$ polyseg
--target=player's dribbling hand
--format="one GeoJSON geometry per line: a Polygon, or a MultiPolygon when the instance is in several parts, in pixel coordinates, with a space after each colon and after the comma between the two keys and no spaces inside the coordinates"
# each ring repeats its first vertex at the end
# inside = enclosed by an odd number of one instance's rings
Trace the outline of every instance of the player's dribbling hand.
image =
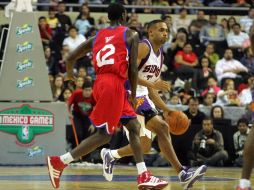
{"type": "Polygon", "coordinates": [[[169,82],[161,80],[157,80],[159,81],[154,82],[154,87],[156,90],[160,90],[166,92],[170,90],[171,86],[169,82]]]}

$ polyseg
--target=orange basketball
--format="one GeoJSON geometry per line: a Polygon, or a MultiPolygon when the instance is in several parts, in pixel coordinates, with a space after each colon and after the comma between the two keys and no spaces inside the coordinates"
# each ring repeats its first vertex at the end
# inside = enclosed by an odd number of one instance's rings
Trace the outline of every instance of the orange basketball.
{"type": "Polygon", "coordinates": [[[174,135],[181,135],[185,133],[188,130],[190,122],[188,118],[183,112],[179,111],[172,111],[166,118],[166,120],[169,126],[169,131],[174,135]]]}

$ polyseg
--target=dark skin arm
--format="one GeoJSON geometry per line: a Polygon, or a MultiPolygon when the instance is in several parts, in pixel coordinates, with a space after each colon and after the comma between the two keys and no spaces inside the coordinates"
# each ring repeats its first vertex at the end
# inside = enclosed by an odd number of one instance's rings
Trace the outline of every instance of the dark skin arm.
{"type": "Polygon", "coordinates": [[[135,32],[131,30],[127,30],[127,43],[131,49],[130,50],[129,64],[128,73],[128,77],[130,82],[131,88],[131,101],[134,107],[135,107],[136,90],[137,86],[138,78],[137,58],[138,50],[138,44],[139,38],[137,32],[135,32]]]}
{"type": "Polygon", "coordinates": [[[86,41],[81,44],[73,51],[69,54],[66,60],[67,76],[68,80],[69,79],[73,78],[73,67],[76,61],[82,57],[87,54],[87,53],[92,51],[93,42],[95,38],[96,37],[91,37],[93,38],[90,38],[86,41]]]}

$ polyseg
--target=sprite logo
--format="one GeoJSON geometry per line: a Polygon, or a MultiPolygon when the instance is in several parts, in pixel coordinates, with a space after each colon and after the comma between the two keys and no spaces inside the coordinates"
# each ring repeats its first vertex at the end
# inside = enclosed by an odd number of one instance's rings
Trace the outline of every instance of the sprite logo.
{"type": "Polygon", "coordinates": [[[17,27],[16,30],[16,36],[20,36],[28,33],[30,33],[34,30],[32,30],[32,26],[27,24],[25,24],[21,27],[17,27]]]}
{"type": "Polygon", "coordinates": [[[28,149],[28,157],[31,158],[32,158],[37,155],[43,155],[44,153],[44,151],[42,147],[36,146],[30,149],[28,149]]]}
{"type": "Polygon", "coordinates": [[[16,67],[17,71],[22,72],[30,68],[33,68],[33,61],[29,59],[26,59],[22,62],[17,62],[17,63],[16,67]]]}
{"type": "Polygon", "coordinates": [[[22,44],[17,44],[16,52],[18,53],[22,53],[27,52],[31,50],[32,50],[33,44],[29,42],[25,42],[22,44]]]}
{"type": "Polygon", "coordinates": [[[17,140],[22,144],[27,144],[31,142],[35,137],[37,135],[50,132],[53,131],[54,121],[54,117],[53,113],[49,112],[49,111],[36,108],[33,108],[28,105],[23,105],[22,107],[18,108],[10,108],[6,110],[0,111],[0,131],[15,135],[16,135],[17,140]]]}
{"type": "Polygon", "coordinates": [[[35,81],[30,77],[26,77],[22,80],[17,80],[17,85],[15,86],[19,89],[24,89],[26,87],[32,86],[33,85],[33,81],[35,81]]]}

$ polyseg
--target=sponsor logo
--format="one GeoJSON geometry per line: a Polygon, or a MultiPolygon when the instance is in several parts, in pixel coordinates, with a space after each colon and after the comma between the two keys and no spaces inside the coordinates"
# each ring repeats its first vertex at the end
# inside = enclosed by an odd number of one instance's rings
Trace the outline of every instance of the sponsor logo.
{"type": "Polygon", "coordinates": [[[33,44],[29,42],[25,42],[22,44],[17,44],[16,52],[18,53],[22,53],[27,52],[32,50],[33,46],[33,44]]]}
{"type": "Polygon", "coordinates": [[[29,59],[26,59],[22,62],[17,62],[17,63],[16,67],[17,71],[21,72],[25,71],[30,68],[33,68],[33,61],[29,59]]]}
{"type": "Polygon", "coordinates": [[[33,31],[32,26],[27,24],[25,24],[21,27],[17,27],[16,32],[16,36],[20,36],[25,34],[30,33],[33,31]]]}
{"type": "Polygon", "coordinates": [[[36,146],[30,149],[30,147],[27,152],[28,157],[31,158],[32,158],[37,155],[44,155],[44,151],[42,147],[36,146]]]}
{"type": "Polygon", "coordinates": [[[16,136],[17,140],[17,144],[21,145],[27,145],[31,143],[35,138],[35,136],[53,131],[54,127],[54,117],[53,113],[49,112],[49,111],[37,108],[33,108],[28,105],[24,105],[19,108],[11,108],[4,110],[0,111],[0,132],[3,132],[11,134],[16,136]]]}
{"type": "Polygon", "coordinates": [[[105,38],[105,42],[107,43],[112,40],[115,36],[113,35],[114,36],[106,37],[105,38]]]}
{"type": "Polygon", "coordinates": [[[34,85],[34,80],[30,77],[26,77],[22,80],[17,80],[17,85],[15,86],[19,89],[24,89],[25,87],[29,87],[34,85]]]}

